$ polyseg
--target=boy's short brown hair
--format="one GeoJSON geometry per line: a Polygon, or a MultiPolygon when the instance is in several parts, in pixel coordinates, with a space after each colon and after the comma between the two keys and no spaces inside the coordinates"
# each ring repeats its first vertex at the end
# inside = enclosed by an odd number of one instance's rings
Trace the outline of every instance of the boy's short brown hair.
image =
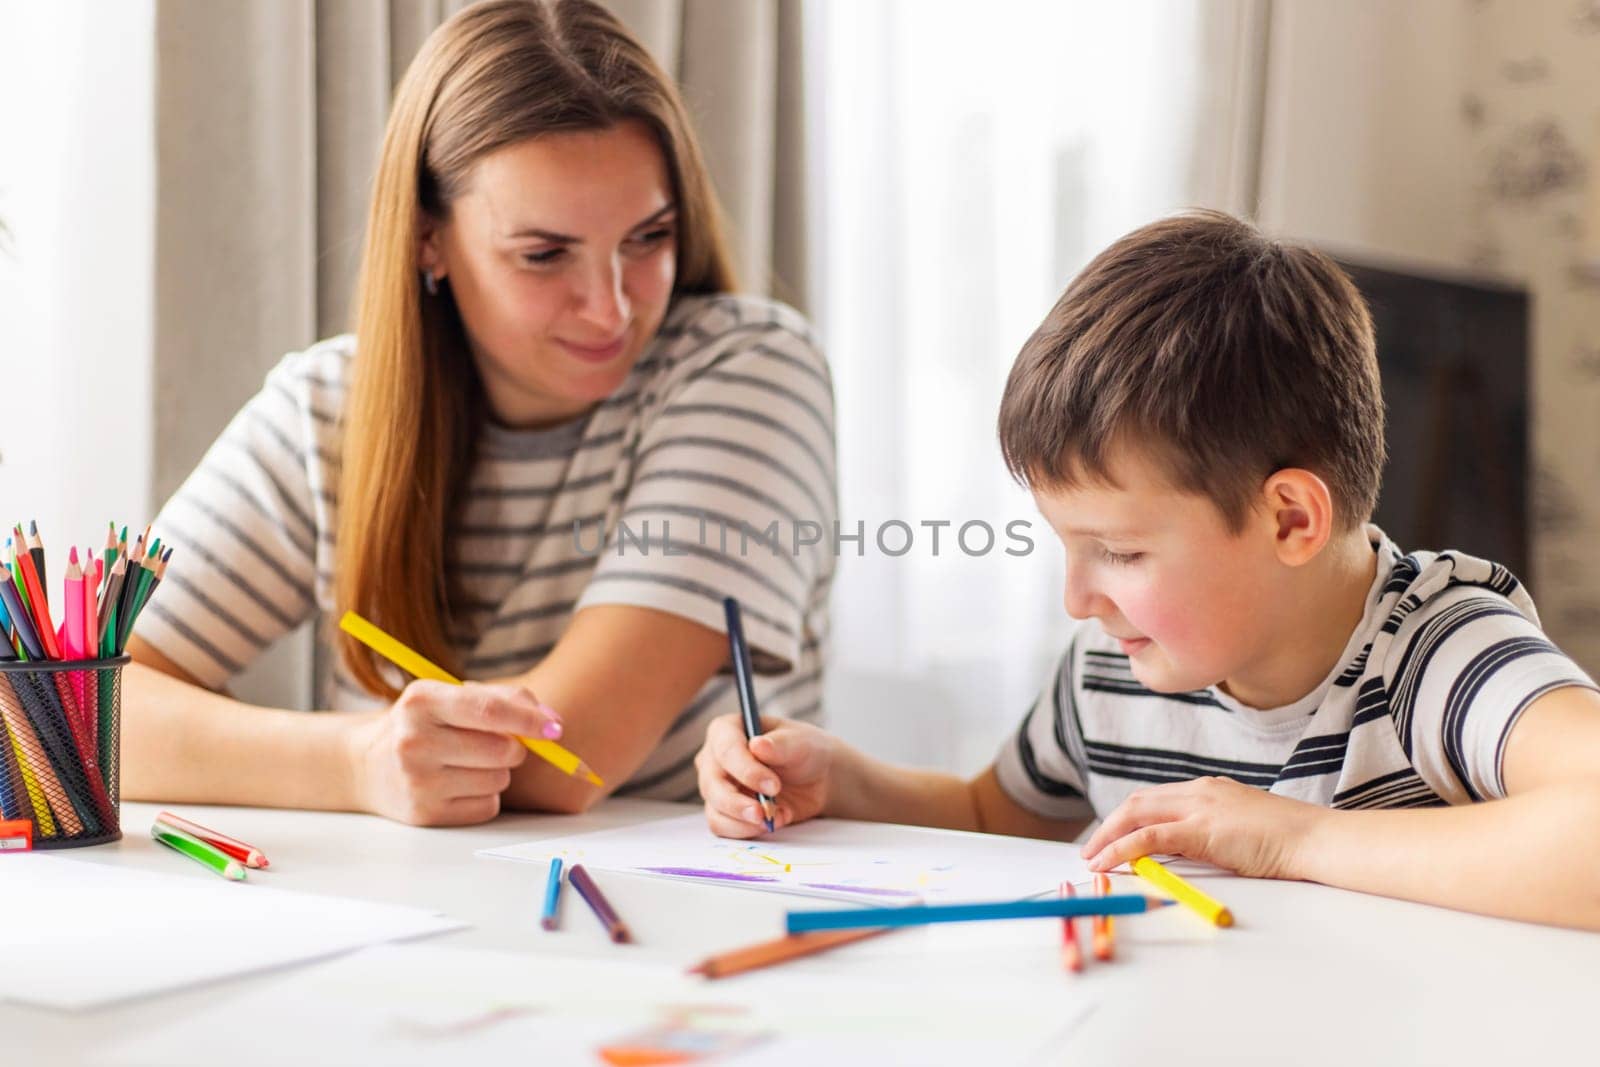
{"type": "Polygon", "coordinates": [[[1084,477],[1109,482],[1109,449],[1127,443],[1164,469],[1172,485],[1210,497],[1235,533],[1241,528],[1264,479],[1276,470],[1294,466],[1314,472],[1329,485],[1340,530],[1366,522],[1375,507],[1385,457],[1384,416],[1371,315],[1351,280],[1325,254],[1269,239],[1253,226],[1219,211],[1191,211],[1136,229],[1099,254],[1075,279],[1023,347],[1009,375],[998,419],[1002,453],[1013,476],[1031,489],[1074,488],[1084,477]]]}

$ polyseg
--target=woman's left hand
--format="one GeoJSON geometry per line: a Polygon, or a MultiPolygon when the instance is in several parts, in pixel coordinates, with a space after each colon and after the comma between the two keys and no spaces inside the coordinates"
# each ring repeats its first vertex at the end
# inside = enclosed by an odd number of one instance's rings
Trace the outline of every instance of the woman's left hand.
{"type": "Polygon", "coordinates": [[[1313,829],[1332,813],[1328,808],[1272,794],[1225,777],[1209,777],[1139,789],[1108,815],[1082,849],[1091,870],[1104,871],[1143,855],[1176,855],[1212,864],[1248,877],[1299,879],[1301,851],[1313,829]]]}

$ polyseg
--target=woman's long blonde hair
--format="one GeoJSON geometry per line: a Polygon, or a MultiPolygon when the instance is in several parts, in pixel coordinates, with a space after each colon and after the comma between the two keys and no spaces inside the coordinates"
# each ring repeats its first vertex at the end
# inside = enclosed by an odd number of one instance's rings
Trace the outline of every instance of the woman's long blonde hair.
{"type": "MultiPolygon", "coordinates": [[[[541,134],[602,129],[635,119],[655,132],[671,176],[679,221],[675,293],[727,292],[736,284],[710,179],[676,87],[616,17],[591,0],[493,0],[461,10],[432,33],[396,90],[375,179],[356,299],[356,356],[344,417],[334,589],[337,614],[354,609],[453,673],[463,673],[453,642],[452,604],[460,605],[459,589],[450,574],[447,532],[460,510],[487,406],[454,301],[445,287],[436,297],[421,295],[418,256],[423,212],[442,222],[482,156],[541,134]]],[[[398,690],[384,679],[374,652],[338,631],[338,651],[356,680],[370,691],[393,699],[398,690]]]]}

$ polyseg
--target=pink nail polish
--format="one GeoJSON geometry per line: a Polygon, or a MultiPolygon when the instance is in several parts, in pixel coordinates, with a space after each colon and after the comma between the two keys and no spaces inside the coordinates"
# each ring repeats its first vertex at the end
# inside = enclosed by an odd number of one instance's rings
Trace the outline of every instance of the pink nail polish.
{"type": "Polygon", "coordinates": [[[547,716],[547,720],[541,729],[541,737],[548,740],[554,740],[562,736],[562,727],[559,714],[552,708],[536,700],[535,705],[537,710],[542,714],[547,716]]]}

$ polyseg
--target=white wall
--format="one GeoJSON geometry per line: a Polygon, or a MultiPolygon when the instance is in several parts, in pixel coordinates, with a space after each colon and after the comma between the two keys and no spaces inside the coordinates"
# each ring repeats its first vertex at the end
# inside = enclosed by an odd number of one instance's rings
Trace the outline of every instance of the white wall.
{"type": "Polygon", "coordinates": [[[62,560],[70,542],[99,546],[109,519],[141,526],[154,516],[150,496],[153,251],[153,0],[106,3],[66,0],[48,4],[0,4],[0,212],[13,236],[0,264],[0,523],[37,519],[54,559],[62,560]]]}
{"type": "Polygon", "coordinates": [[[1468,266],[1471,252],[1469,142],[1461,115],[1468,89],[1469,24],[1462,0],[1277,0],[1272,9],[1259,219],[1269,230],[1375,258],[1447,268],[1468,266]]]}

